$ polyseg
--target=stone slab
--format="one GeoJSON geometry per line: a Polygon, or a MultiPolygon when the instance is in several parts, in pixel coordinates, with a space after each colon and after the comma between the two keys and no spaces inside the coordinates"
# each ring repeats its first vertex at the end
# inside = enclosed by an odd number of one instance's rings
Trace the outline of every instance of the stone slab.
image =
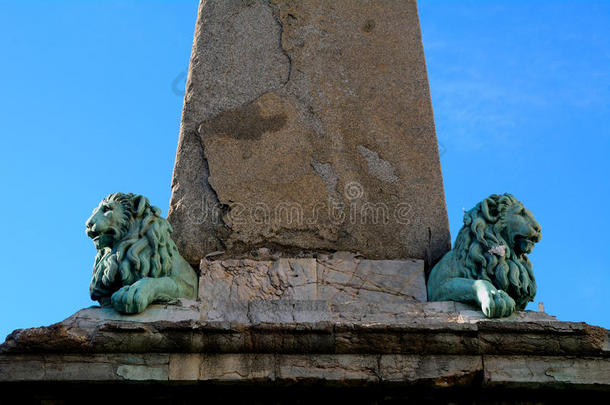
{"type": "Polygon", "coordinates": [[[32,355],[0,356],[0,382],[43,381],[152,381],[168,380],[169,355],[165,354],[60,354],[45,354],[41,355],[32,355]]]}
{"type": "Polygon", "coordinates": [[[538,388],[553,385],[562,387],[575,386],[582,386],[601,389],[610,387],[610,358],[576,357],[528,356],[484,356],[485,369],[484,373],[485,385],[499,387],[509,385],[532,388],[538,388]]]}
{"type": "Polygon", "coordinates": [[[428,380],[441,386],[450,384],[449,378],[455,381],[469,376],[473,377],[483,369],[481,356],[436,356],[402,355],[305,355],[245,354],[220,354],[205,356],[195,354],[187,356],[172,356],[171,368],[178,369],[185,367],[194,370],[187,378],[225,383],[239,381],[306,381],[317,380],[354,385],[358,384],[380,382],[393,382],[412,383],[424,380],[428,380]],[[191,363],[198,363],[199,367],[191,367],[191,363]]]}
{"type": "Polygon", "coordinates": [[[396,304],[406,304],[413,301],[427,302],[427,294],[424,271],[424,264],[422,260],[359,260],[355,258],[335,257],[337,255],[318,260],[317,273],[317,299],[326,299],[336,304],[347,303],[356,303],[360,304],[371,303],[396,304]]]}
{"type": "Polygon", "coordinates": [[[283,256],[292,256],[295,252],[349,250],[358,252],[370,259],[418,258],[434,264],[451,246],[434,122],[416,4],[415,0],[342,1],[312,0],[207,0],[200,3],[188,78],[173,180],[169,219],[176,231],[173,235],[183,256],[195,266],[209,252],[223,251],[227,257],[250,255],[263,244],[283,256]]]}
{"type": "Polygon", "coordinates": [[[210,321],[259,322],[303,322],[330,321],[334,313],[349,313],[364,316],[390,312],[402,313],[414,302],[425,302],[427,298],[425,285],[424,264],[422,260],[374,260],[360,259],[343,252],[329,256],[323,255],[317,258],[283,258],[273,261],[263,261],[247,259],[234,259],[210,261],[203,259],[200,266],[199,297],[202,303],[202,319],[210,321]],[[378,305],[371,313],[367,313],[370,304],[378,305]],[[337,311],[338,306],[342,306],[342,311],[337,311]]]}

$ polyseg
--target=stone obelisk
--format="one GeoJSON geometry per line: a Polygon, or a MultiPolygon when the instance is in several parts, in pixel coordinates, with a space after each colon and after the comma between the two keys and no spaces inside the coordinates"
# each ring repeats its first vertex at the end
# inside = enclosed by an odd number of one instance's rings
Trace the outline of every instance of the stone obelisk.
{"type": "Polygon", "coordinates": [[[197,264],[205,255],[218,250],[230,255],[248,256],[263,246],[282,256],[292,256],[314,251],[352,251],[370,259],[423,259],[433,264],[451,247],[439,157],[416,2],[412,0],[298,0],[206,0],[200,6],[186,90],[169,217],[179,249],[191,264],[197,264]]]}

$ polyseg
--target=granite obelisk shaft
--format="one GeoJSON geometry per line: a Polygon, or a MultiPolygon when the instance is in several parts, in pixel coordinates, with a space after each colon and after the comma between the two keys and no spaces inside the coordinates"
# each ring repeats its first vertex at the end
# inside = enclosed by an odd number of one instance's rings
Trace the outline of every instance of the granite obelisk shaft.
{"type": "Polygon", "coordinates": [[[419,258],[434,263],[451,247],[437,143],[416,3],[412,0],[342,1],[312,0],[207,0],[200,3],[185,99],[169,217],[180,252],[193,264],[212,251],[226,251],[225,255],[248,254],[265,245],[288,256],[305,251],[351,250],[371,259],[419,258]]]}

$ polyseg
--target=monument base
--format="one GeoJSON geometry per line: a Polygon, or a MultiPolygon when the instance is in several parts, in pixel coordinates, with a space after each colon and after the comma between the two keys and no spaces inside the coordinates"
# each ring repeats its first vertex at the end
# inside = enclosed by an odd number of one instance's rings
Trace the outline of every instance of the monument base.
{"type": "Polygon", "coordinates": [[[0,386],[4,395],[16,395],[20,402],[46,403],[47,398],[62,403],[98,402],[107,404],[116,398],[190,404],[192,399],[267,404],[326,402],[377,403],[397,400],[431,400],[437,403],[492,403],[499,397],[506,403],[555,402],[558,398],[607,395],[610,390],[610,344],[608,330],[583,323],[562,322],[544,313],[526,311],[501,319],[488,319],[476,308],[453,302],[426,302],[422,260],[364,260],[342,252],[331,257],[281,259],[273,261],[234,260],[204,261],[201,267],[199,299],[152,306],[139,315],[121,315],[111,308],[92,307],[78,312],[57,325],[14,331],[0,347],[0,386]]]}
{"type": "MultiPolygon", "coordinates": [[[[52,326],[14,331],[0,348],[0,382],[3,392],[18,392],[21,398],[34,399],[46,395],[54,399],[82,399],[91,394],[80,389],[63,391],[74,383],[109,384],[101,396],[113,392],[161,399],[167,393],[199,392],[200,399],[211,393],[245,400],[256,394],[260,403],[279,403],[262,394],[285,396],[284,401],[304,386],[320,388],[298,397],[315,399],[314,393],[344,396],[340,388],[357,388],[361,391],[347,391],[359,403],[373,403],[375,398],[442,397],[450,392],[472,400],[498,390],[509,390],[509,397],[525,391],[545,389],[562,397],[576,391],[593,396],[610,390],[610,344],[607,330],[582,323],[561,322],[544,313],[520,312],[501,320],[489,320],[473,308],[452,302],[414,303],[399,313],[387,312],[388,307],[369,305],[366,318],[355,308],[346,307],[327,321],[258,322],[259,314],[252,314],[252,322],[202,321],[201,302],[192,301],[168,305],[154,305],[140,315],[125,316],[104,308],[84,309],[62,322],[52,326]],[[152,383],[162,383],[169,391],[158,387],[139,392],[134,386],[148,387],[152,383]]],[[[274,307],[278,319],[298,319],[299,302],[274,307]]]]}

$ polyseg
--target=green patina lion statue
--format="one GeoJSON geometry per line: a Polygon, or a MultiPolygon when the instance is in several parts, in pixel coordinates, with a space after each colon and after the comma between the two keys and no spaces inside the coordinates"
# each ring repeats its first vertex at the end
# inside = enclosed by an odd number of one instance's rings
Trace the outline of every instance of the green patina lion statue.
{"type": "Polygon", "coordinates": [[[98,301],[103,306],[111,305],[118,311],[124,313],[140,313],[152,302],[166,302],[177,297],[192,298],[197,297],[197,276],[194,270],[179,253],[175,244],[170,236],[172,229],[168,221],[160,216],[161,210],[151,205],[146,197],[134,194],[114,193],[103,199],[86,223],[86,233],[92,239],[97,250],[90,287],[91,298],[98,301]]]}
{"type": "Polygon", "coordinates": [[[464,214],[464,225],[459,232],[452,250],[446,254],[432,269],[427,284],[429,301],[441,301],[448,300],[472,303],[476,303],[487,317],[503,317],[511,315],[515,310],[523,310],[529,301],[533,301],[536,293],[536,284],[532,269],[532,265],[527,256],[541,237],[541,228],[531,213],[511,194],[498,195],[494,194],[479,203],[472,209],[464,214]]]}

